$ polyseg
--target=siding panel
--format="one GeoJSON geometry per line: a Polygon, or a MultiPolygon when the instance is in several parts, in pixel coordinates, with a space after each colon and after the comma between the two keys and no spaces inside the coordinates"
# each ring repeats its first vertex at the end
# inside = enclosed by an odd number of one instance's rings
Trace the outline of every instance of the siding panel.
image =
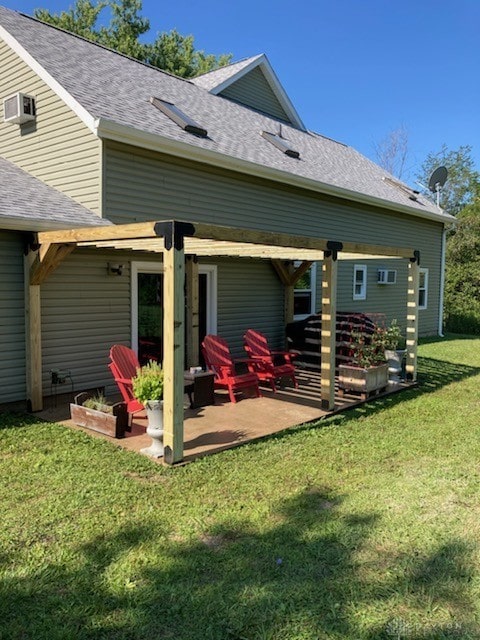
{"type": "MultiPolygon", "coordinates": [[[[438,316],[442,225],[437,223],[383,210],[357,206],[278,185],[273,186],[265,181],[247,179],[228,173],[206,168],[200,169],[191,163],[173,161],[158,154],[144,152],[122,145],[107,143],[105,162],[106,197],[107,205],[105,216],[118,223],[166,218],[175,218],[249,228],[271,230],[337,240],[417,248],[421,253],[421,266],[429,269],[429,294],[428,309],[420,312],[420,333],[425,334],[436,333],[438,324],[438,316]]],[[[339,304],[343,311],[353,310],[386,313],[389,318],[396,317],[400,323],[405,316],[406,261],[395,261],[398,272],[397,286],[376,285],[376,268],[394,264],[390,259],[373,263],[369,260],[367,301],[352,301],[353,263],[340,263],[339,304]]],[[[365,264],[365,259],[360,256],[354,263],[365,264]]],[[[219,302],[219,318],[224,314],[219,302]]],[[[320,281],[320,269],[317,281],[318,288],[320,281]]]]}
{"type": "Polygon", "coordinates": [[[91,250],[75,250],[42,285],[42,337],[44,394],[50,394],[50,371],[57,368],[71,370],[76,391],[98,385],[105,385],[109,394],[116,391],[108,366],[108,355],[111,345],[118,342],[129,344],[131,332],[130,301],[130,277],[129,262],[122,257],[122,263],[126,266],[122,277],[109,276],[107,272],[107,261],[118,261],[118,254],[91,250]]]}
{"type": "Polygon", "coordinates": [[[219,94],[241,104],[251,107],[259,111],[288,122],[289,120],[288,116],[284,110],[264,76],[262,71],[257,67],[242,77],[224,90],[219,94]]]}
{"type": "Polygon", "coordinates": [[[0,231],[0,297],[2,308],[0,316],[0,349],[1,357],[0,378],[0,403],[19,401],[24,399],[26,394],[25,373],[25,338],[23,264],[23,240],[20,234],[0,231]]]}

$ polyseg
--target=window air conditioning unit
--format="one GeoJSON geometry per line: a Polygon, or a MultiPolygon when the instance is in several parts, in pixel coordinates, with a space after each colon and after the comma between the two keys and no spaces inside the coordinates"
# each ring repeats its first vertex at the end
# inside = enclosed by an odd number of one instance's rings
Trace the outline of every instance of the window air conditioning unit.
{"type": "Polygon", "coordinates": [[[395,284],[396,280],[397,270],[378,269],[378,273],[377,282],[379,284],[395,284]]]}
{"type": "Polygon", "coordinates": [[[18,92],[8,97],[3,100],[4,112],[4,121],[16,124],[22,124],[30,121],[35,120],[36,114],[35,99],[33,96],[18,92]]]}

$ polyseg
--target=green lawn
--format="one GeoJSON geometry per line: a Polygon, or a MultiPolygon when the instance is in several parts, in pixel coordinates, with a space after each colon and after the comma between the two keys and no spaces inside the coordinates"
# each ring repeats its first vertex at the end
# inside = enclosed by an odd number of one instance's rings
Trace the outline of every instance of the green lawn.
{"type": "Polygon", "coordinates": [[[422,344],[419,387],[318,424],[294,430],[172,470],[159,467],[147,459],[68,428],[10,415],[0,415],[0,640],[118,639],[235,640],[428,638],[480,639],[480,339],[452,339],[422,344]]]}

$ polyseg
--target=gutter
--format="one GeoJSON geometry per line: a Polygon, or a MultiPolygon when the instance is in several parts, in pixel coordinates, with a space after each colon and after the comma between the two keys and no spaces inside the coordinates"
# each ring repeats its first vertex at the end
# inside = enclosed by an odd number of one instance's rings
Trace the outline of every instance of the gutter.
{"type": "Polygon", "coordinates": [[[290,173],[264,166],[175,140],[156,134],[150,134],[139,130],[133,127],[125,125],[103,118],[95,120],[94,132],[98,137],[169,154],[183,159],[192,160],[213,166],[227,169],[253,176],[348,200],[382,208],[442,223],[452,222],[454,218],[448,214],[423,211],[397,203],[317,181],[312,179],[294,175],[290,173]]]}

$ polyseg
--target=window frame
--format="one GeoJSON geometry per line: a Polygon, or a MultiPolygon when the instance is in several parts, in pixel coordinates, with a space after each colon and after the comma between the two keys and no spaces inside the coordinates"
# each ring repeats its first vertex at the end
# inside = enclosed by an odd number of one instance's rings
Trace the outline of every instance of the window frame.
{"type": "Polygon", "coordinates": [[[418,296],[418,310],[426,310],[428,307],[428,291],[429,269],[427,268],[419,268],[419,273],[418,296]],[[422,291],[424,294],[424,303],[420,305],[420,297],[422,291]],[[421,287],[421,278],[422,274],[424,277],[424,285],[425,286],[421,287]]]}
{"type": "MultiPolygon", "coordinates": [[[[317,272],[317,264],[315,261],[310,268],[310,289],[296,289],[294,286],[294,302],[295,300],[295,293],[300,292],[305,293],[303,292],[310,291],[310,312],[306,314],[294,314],[294,320],[302,320],[308,318],[310,315],[315,314],[316,300],[317,272]]],[[[295,261],[294,265],[296,269],[304,261],[295,261]]]]}
{"type": "Polygon", "coordinates": [[[355,264],[353,271],[353,300],[366,300],[367,296],[367,265],[355,264]],[[363,272],[363,277],[362,288],[361,292],[357,294],[356,291],[357,282],[356,278],[357,272],[363,272]]]}

